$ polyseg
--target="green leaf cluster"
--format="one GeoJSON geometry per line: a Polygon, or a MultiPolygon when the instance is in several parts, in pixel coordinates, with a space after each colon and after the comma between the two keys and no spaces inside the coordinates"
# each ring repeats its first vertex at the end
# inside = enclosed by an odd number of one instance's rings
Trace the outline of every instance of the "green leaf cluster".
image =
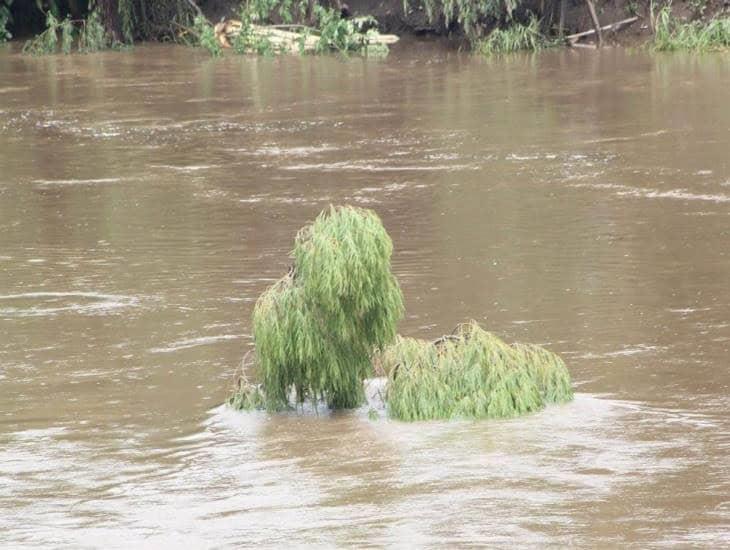
{"type": "Polygon", "coordinates": [[[222,53],[222,48],[215,35],[214,28],[205,17],[199,15],[194,18],[192,32],[197,38],[197,45],[198,45],[208,51],[213,57],[219,57],[222,53]]]}
{"type": "Polygon", "coordinates": [[[84,22],[79,33],[78,46],[79,53],[92,53],[108,49],[112,46],[112,40],[105,30],[98,12],[94,10],[89,15],[84,22]]]}
{"type": "Polygon", "coordinates": [[[61,20],[54,15],[53,11],[49,10],[46,15],[46,30],[24,44],[23,53],[33,55],[48,55],[60,52],[70,55],[75,42],[80,53],[92,53],[108,49],[116,46],[102,25],[100,17],[97,11],[92,11],[85,20],[77,21],[79,28],[78,32],[73,21],[67,17],[61,20]]]}
{"type": "MultiPolygon", "coordinates": [[[[514,11],[520,4],[519,0],[422,0],[422,4],[426,12],[427,18],[432,22],[442,19],[447,29],[453,21],[459,24],[468,38],[473,40],[479,37],[481,24],[486,18],[498,21],[511,20],[514,11]]],[[[404,0],[404,11],[408,10],[408,0],[404,0]]]]}
{"type": "Polygon", "coordinates": [[[316,30],[320,38],[317,44],[317,53],[335,51],[343,54],[352,53],[360,53],[378,57],[387,56],[389,51],[386,45],[376,43],[376,39],[379,34],[377,30],[377,20],[371,16],[365,16],[349,18],[343,18],[339,11],[317,5],[314,10],[317,25],[316,30]]]}

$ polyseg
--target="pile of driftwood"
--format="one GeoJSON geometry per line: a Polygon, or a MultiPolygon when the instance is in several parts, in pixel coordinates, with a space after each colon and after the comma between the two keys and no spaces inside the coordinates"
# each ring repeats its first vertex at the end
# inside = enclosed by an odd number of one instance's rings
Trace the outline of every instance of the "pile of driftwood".
{"type": "MultiPolygon", "coordinates": [[[[251,25],[250,32],[258,39],[267,39],[277,51],[291,53],[312,52],[317,49],[320,38],[317,30],[303,25],[292,24],[288,25],[251,25]]],[[[214,30],[218,42],[224,48],[231,48],[233,43],[243,30],[243,22],[231,19],[223,21],[215,25],[214,30]]],[[[367,45],[371,46],[378,45],[386,46],[398,42],[399,36],[375,33],[367,36],[367,45]]]]}

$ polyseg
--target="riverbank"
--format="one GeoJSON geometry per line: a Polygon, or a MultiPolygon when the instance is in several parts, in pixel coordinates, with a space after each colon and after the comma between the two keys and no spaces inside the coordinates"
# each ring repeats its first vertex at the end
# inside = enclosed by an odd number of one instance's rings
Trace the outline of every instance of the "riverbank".
{"type": "MultiPolygon", "coordinates": [[[[346,7],[351,17],[373,16],[377,21],[380,32],[398,34],[402,36],[414,35],[419,36],[427,35],[444,38],[458,47],[469,47],[470,39],[486,37],[497,28],[504,28],[516,23],[528,23],[532,13],[540,20],[540,30],[546,39],[557,39],[561,34],[561,0],[531,0],[517,4],[507,24],[501,16],[482,18],[476,26],[476,36],[471,36],[459,19],[465,15],[455,10],[451,21],[438,12],[439,2],[411,2],[400,0],[347,0],[346,7]],[[434,15],[429,17],[429,4],[434,15]]],[[[605,44],[629,47],[638,47],[652,42],[655,31],[654,20],[662,7],[669,9],[673,18],[682,23],[694,22],[706,24],[716,19],[730,17],[730,3],[726,0],[689,0],[656,5],[649,0],[616,0],[611,2],[596,2],[596,14],[601,27],[607,26],[636,17],[635,21],[604,32],[605,44]]],[[[570,35],[594,30],[594,25],[585,0],[565,0],[562,21],[562,35],[570,35]]],[[[211,21],[237,16],[239,4],[238,0],[212,0],[204,11],[211,21]]],[[[596,36],[588,34],[581,42],[593,42],[596,36]]],[[[467,4],[456,2],[457,6],[467,4]]]]}
{"type": "Polygon", "coordinates": [[[442,0],[422,0],[411,3],[400,0],[327,0],[320,4],[279,0],[251,0],[243,9],[240,0],[214,0],[183,3],[164,12],[158,6],[152,14],[142,0],[129,0],[125,16],[105,17],[101,7],[90,14],[75,11],[59,0],[55,12],[49,11],[39,23],[38,13],[12,3],[3,7],[10,0],[0,0],[0,16],[4,8],[8,35],[34,39],[35,44],[28,51],[37,54],[74,51],[73,44],[80,43],[78,51],[94,51],[147,40],[171,41],[204,47],[215,56],[228,46],[240,53],[258,54],[337,51],[364,53],[368,51],[387,52],[378,41],[378,33],[393,33],[401,37],[416,36],[437,37],[460,49],[470,49],[487,55],[520,50],[533,50],[564,45],[579,47],[614,45],[633,47],[648,45],[658,49],[712,50],[730,48],[730,9],[727,0],[691,0],[658,6],[647,0],[619,0],[595,4],[593,0],[529,0],[511,3],[463,0],[446,3],[442,0]],[[237,45],[233,34],[222,41],[213,23],[231,20],[242,36],[237,45]],[[282,34],[287,34],[285,48],[280,43],[282,34]],[[89,35],[98,39],[88,44],[89,35]]]}

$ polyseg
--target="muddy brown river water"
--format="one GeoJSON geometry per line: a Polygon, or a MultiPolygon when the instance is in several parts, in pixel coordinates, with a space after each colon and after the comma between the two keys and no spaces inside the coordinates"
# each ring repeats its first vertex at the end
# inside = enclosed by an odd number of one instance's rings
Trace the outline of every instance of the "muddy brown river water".
{"type": "Polygon", "coordinates": [[[730,536],[730,55],[654,56],[621,50],[562,52],[487,61],[425,45],[411,45],[380,61],[334,58],[210,59],[198,52],[169,46],[139,46],[129,53],[28,58],[0,49],[0,547],[57,547],[426,546],[729,546],[730,536]],[[337,414],[239,414],[222,407],[231,375],[252,342],[250,316],[258,294],[287,269],[294,232],[330,203],[362,205],[377,210],[395,241],[394,268],[405,294],[407,313],[401,333],[434,338],[471,317],[508,339],[541,343],[564,356],[575,380],[576,402],[512,421],[407,423],[368,419],[367,409],[337,414]]]}

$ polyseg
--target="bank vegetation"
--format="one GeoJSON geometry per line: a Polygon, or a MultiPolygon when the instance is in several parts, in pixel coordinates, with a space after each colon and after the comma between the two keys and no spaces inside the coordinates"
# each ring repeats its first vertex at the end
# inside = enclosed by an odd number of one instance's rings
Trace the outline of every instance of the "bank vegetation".
{"type": "Polygon", "coordinates": [[[304,0],[95,0],[0,0],[0,42],[20,37],[25,39],[25,52],[29,54],[82,53],[124,48],[141,41],[174,42],[202,48],[216,57],[228,50],[233,53],[265,55],[337,52],[346,54],[385,55],[400,33],[443,35],[485,56],[524,50],[534,51],[553,46],[600,47],[608,42],[647,44],[650,49],[661,51],[688,50],[697,52],[730,49],[730,10],[723,0],[686,0],[674,3],[651,0],[474,0],[386,0],[378,4],[361,0],[304,0]]]}

